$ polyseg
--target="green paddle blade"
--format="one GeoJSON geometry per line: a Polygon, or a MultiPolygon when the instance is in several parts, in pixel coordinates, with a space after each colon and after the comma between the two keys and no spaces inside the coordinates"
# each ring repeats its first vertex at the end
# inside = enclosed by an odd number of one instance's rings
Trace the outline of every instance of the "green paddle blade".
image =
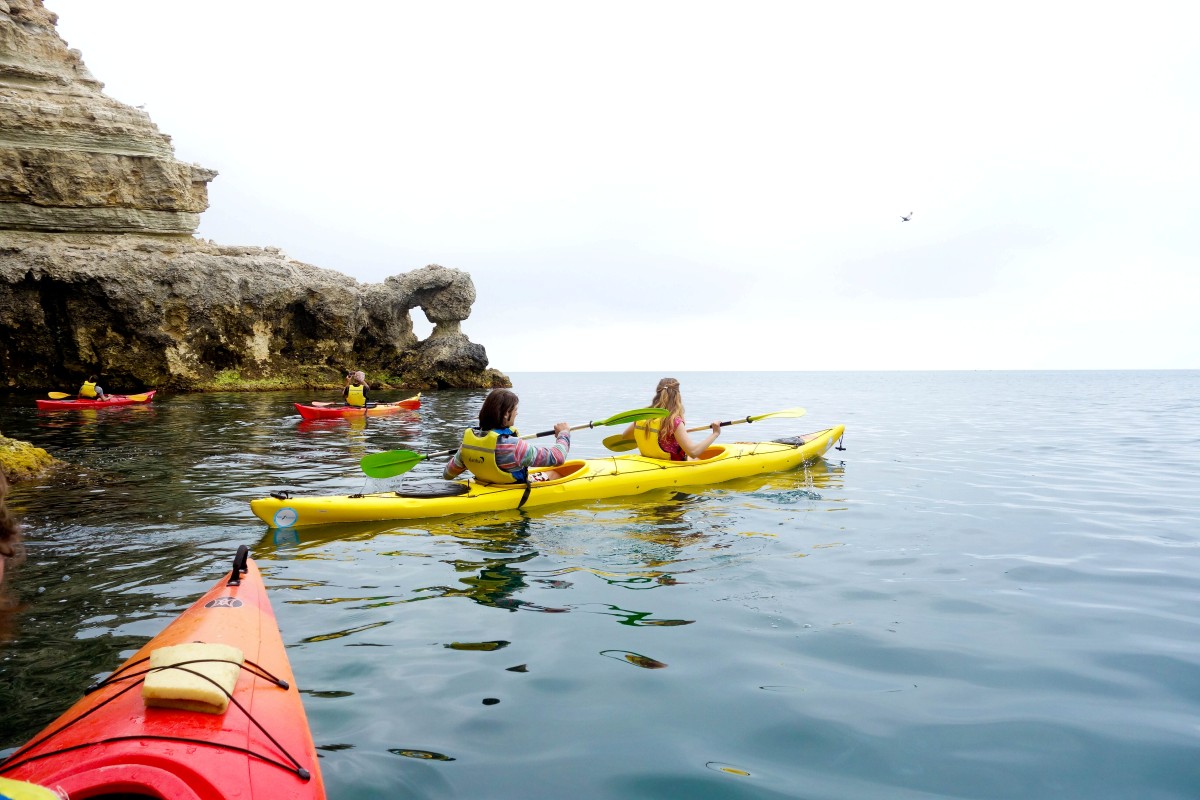
{"type": "Polygon", "coordinates": [[[663,408],[640,408],[618,413],[604,420],[591,422],[591,426],[609,426],[624,425],[641,420],[666,417],[669,411],[663,408]]]}
{"type": "Polygon", "coordinates": [[[410,470],[427,456],[408,450],[395,450],[367,455],[360,460],[361,469],[369,478],[387,478],[402,474],[410,470]]]}

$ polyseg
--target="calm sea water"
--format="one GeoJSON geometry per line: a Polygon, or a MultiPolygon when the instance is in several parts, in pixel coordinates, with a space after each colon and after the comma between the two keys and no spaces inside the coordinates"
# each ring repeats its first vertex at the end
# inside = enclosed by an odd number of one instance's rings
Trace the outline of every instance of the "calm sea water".
{"type": "MultiPolygon", "coordinates": [[[[28,739],[189,604],[224,572],[237,544],[248,543],[265,574],[333,798],[1054,798],[1196,798],[1200,784],[1200,372],[681,373],[690,423],[804,406],[808,417],[726,428],[728,440],[771,439],[845,423],[846,447],[810,469],[683,493],[419,523],[354,525],[275,533],[251,516],[247,502],[274,489],[345,494],[365,487],[357,459],[379,449],[452,447],[478,407],[482,392],[432,392],[419,412],[361,422],[301,423],[289,403],[310,393],[163,395],[150,407],[63,413],[36,412],[30,396],[0,399],[0,431],[35,443],[82,468],[74,479],[18,488],[12,500],[27,528],[28,557],[7,588],[22,607],[0,624],[0,755],[28,739]]],[[[659,374],[514,374],[523,430],[544,430],[560,419],[576,424],[647,404],[659,374]]],[[[602,430],[577,432],[573,454],[601,455],[602,430]]]]}

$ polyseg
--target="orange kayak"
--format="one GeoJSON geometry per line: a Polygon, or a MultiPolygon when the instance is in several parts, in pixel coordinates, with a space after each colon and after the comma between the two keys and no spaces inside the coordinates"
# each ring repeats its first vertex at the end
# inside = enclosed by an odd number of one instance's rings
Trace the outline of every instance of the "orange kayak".
{"type": "Polygon", "coordinates": [[[144,796],[168,800],[295,799],[326,797],[311,734],[260,572],[243,545],[239,550],[232,570],[192,606],[42,732],[0,764],[0,777],[56,788],[71,797],[144,796]]]}
{"type": "Polygon", "coordinates": [[[353,417],[364,416],[379,416],[397,413],[403,410],[414,410],[420,407],[420,394],[413,397],[393,403],[369,403],[364,407],[353,407],[338,403],[315,403],[309,404],[293,403],[296,409],[304,420],[353,417]]]}

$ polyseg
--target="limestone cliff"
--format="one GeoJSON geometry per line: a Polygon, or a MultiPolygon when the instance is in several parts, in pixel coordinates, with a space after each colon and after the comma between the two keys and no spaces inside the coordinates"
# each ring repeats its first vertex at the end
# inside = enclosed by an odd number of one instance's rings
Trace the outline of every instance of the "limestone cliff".
{"type": "Polygon", "coordinates": [[[434,264],[386,279],[382,284],[362,284],[340,273],[295,261],[276,248],[223,246],[194,237],[215,171],[175,160],[170,138],[159,131],[147,114],[108,98],[81,59],[56,33],[57,17],[38,0],[0,0],[0,388],[62,388],[90,373],[102,374],[108,388],[131,391],[147,387],[191,389],[339,384],[346,368],[364,369],[373,383],[402,381],[407,388],[509,386],[507,378],[489,367],[484,347],[469,341],[460,328],[475,299],[474,285],[467,273],[434,264]],[[414,334],[410,312],[420,307],[435,327],[428,339],[420,342],[414,334]]]}

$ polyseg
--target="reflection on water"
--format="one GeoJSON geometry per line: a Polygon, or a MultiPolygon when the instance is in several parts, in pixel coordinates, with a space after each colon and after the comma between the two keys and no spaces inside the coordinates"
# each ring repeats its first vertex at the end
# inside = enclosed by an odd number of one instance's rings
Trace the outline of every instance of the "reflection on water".
{"type": "Polygon", "coordinates": [[[667,664],[644,655],[625,651],[605,650],[607,651],[601,651],[600,655],[607,657],[625,661],[636,666],[646,669],[661,669],[667,667],[667,664]]]}
{"type": "MultiPolygon", "coordinates": [[[[434,392],[414,415],[300,423],[289,392],[159,397],[150,405],[62,415],[36,412],[31,398],[0,398],[0,428],[77,465],[71,472],[13,494],[28,534],[28,559],[11,577],[11,641],[0,644],[0,755],[37,731],[213,584],[237,544],[250,544],[261,567],[316,738],[331,797],[879,797],[1024,796],[1191,798],[1200,778],[1188,721],[1199,716],[1200,649],[1192,635],[1200,515],[1193,483],[1200,374],[775,374],[687,375],[689,415],[703,421],[804,405],[809,418],[742,425],[729,439],[773,439],[847,422],[852,448],[802,470],[632,498],[433,520],[269,530],[250,515],[247,501],[273,490],[340,495],[373,488],[357,465],[363,454],[401,448],[425,452],[453,447],[485,392],[434,392]]],[[[643,405],[657,375],[516,375],[526,427],[539,430],[643,405]]],[[[579,431],[571,453],[599,457],[605,431],[579,431]]],[[[435,479],[442,464],[430,460],[402,480],[435,479]]]]}

